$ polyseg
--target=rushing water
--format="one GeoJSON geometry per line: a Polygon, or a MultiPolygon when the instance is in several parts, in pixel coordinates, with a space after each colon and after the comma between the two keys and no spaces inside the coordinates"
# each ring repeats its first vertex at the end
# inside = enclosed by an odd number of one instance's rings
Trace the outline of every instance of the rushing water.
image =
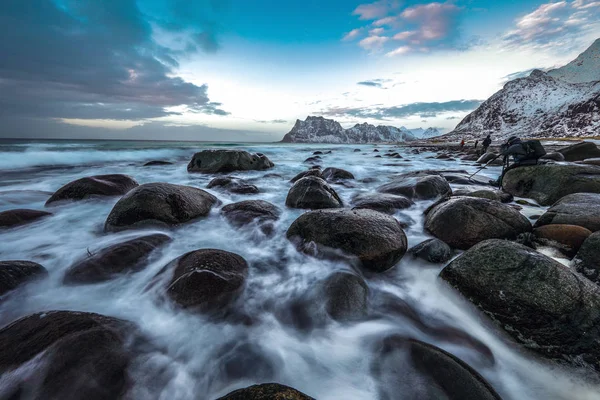
{"type": "MultiPolygon", "coordinates": [[[[15,208],[43,209],[49,195],[66,183],[85,176],[116,173],[129,174],[140,183],[167,182],[204,188],[214,175],[189,174],[185,168],[193,153],[205,148],[230,147],[265,153],[276,165],[272,170],[235,173],[257,185],[262,193],[248,196],[208,190],[226,204],[246,199],[264,199],[284,210],[270,239],[251,229],[234,229],[220,215],[218,206],[206,217],[167,232],[174,240],[155,253],[144,270],[100,285],[62,286],[63,273],[75,262],[98,249],[141,235],[140,230],[103,234],[104,220],[118,199],[95,199],[52,207],[53,216],[16,229],[0,231],[0,260],[21,259],[39,262],[49,270],[51,277],[24,287],[0,302],[0,326],[33,312],[56,309],[89,311],[133,321],[161,348],[137,361],[131,371],[136,382],[131,397],[139,399],[213,399],[232,390],[260,382],[282,382],[318,399],[377,399],[377,385],[371,374],[374,343],[389,334],[398,333],[432,343],[458,356],[482,374],[505,399],[599,399],[600,385],[591,381],[581,372],[549,364],[522,350],[491,324],[487,318],[437,278],[442,267],[428,265],[407,256],[388,272],[366,278],[372,299],[387,296],[407,304],[430,328],[426,328],[401,313],[378,313],[374,302],[366,321],[348,324],[332,322],[303,331],[281,321],[293,301],[305,295],[315,284],[333,272],[350,268],[342,263],[315,259],[297,252],[284,236],[288,226],[304,211],[285,208],[285,198],[290,186],[289,179],[308,167],[302,162],[316,150],[333,150],[323,157],[322,165],[348,169],[356,176],[355,187],[334,186],[347,205],[355,193],[373,191],[393,174],[422,169],[464,169],[475,172],[474,164],[425,158],[432,153],[411,154],[408,148],[395,149],[404,159],[375,158],[372,145],[331,146],[314,145],[120,142],[0,142],[0,211],[15,208]],[[155,274],[169,261],[189,251],[203,248],[217,248],[237,253],[247,260],[251,268],[240,306],[253,324],[216,321],[177,309],[168,303],[155,301],[154,292],[143,290],[155,274]],[[464,331],[486,345],[493,353],[493,360],[473,346],[444,335],[450,328],[464,331]],[[268,366],[244,362],[244,354],[258,352],[268,360],[268,366]],[[242,370],[235,379],[224,373],[223,365],[234,361],[242,370]],[[173,161],[174,165],[143,167],[145,162],[159,159],[173,161]],[[376,178],[377,182],[361,183],[363,178],[376,178]]],[[[425,240],[422,211],[432,203],[425,201],[395,215],[412,224],[406,231],[410,247],[425,240]]],[[[496,178],[499,167],[484,170],[481,174],[496,178]]],[[[540,208],[524,208],[525,215],[540,213],[540,208]]],[[[393,146],[378,146],[382,154],[393,146]]]]}

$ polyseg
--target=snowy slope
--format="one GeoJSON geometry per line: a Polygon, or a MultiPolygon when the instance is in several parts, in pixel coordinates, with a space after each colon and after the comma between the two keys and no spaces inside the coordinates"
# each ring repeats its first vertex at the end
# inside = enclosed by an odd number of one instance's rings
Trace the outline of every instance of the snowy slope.
{"type": "Polygon", "coordinates": [[[587,50],[578,56],[575,60],[560,68],[548,72],[548,75],[556,79],[559,79],[571,83],[583,83],[587,82],[600,81],[600,39],[597,39],[587,50]]]}

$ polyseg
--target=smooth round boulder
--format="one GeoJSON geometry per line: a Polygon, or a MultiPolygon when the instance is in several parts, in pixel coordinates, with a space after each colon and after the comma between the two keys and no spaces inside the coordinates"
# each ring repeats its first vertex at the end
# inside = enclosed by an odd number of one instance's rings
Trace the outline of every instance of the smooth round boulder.
{"type": "Polygon", "coordinates": [[[363,279],[356,275],[344,272],[336,272],[328,277],[322,284],[323,297],[325,300],[325,310],[330,317],[340,322],[359,319],[367,314],[368,296],[369,291],[367,285],[363,279]]]}
{"type": "Polygon", "coordinates": [[[370,209],[381,212],[392,214],[399,210],[408,208],[415,204],[414,202],[404,196],[385,193],[370,193],[366,194],[362,194],[355,196],[352,200],[353,209],[370,209]]]}
{"type": "Polygon", "coordinates": [[[503,180],[503,189],[507,192],[518,197],[532,198],[542,205],[551,205],[566,195],[577,193],[600,193],[600,167],[596,166],[577,164],[542,164],[544,165],[526,166],[511,169],[505,174],[503,180]]]}
{"type": "Polygon", "coordinates": [[[234,391],[224,396],[217,399],[218,400],[316,400],[290,387],[275,383],[264,383],[266,384],[255,385],[234,391]]]}
{"type": "Polygon", "coordinates": [[[528,219],[512,207],[508,205],[486,199],[467,197],[455,197],[436,206],[427,214],[424,228],[436,237],[454,248],[465,250],[482,241],[489,239],[515,239],[519,234],[532,231],[532,226],[528,219]]]}
{"type": "Polygon", "coordinates": [[[172,162],[161,160],[153,160],[148,162],[147,162],[142,166],[160,166],[171,165],[174,163],[172,162]]]}
{"type": "Polygon", "coordinates": [[[354,175],[350,172],[339,168],[327,167],[322,172],[322,178],[328,181],[333,181],[349,179],[355,179],[354,175]]]}
{"type": "Polygon", "coordinates": [[[294,242],[299,250],[309,254],[328,256],[337,256],[340,250],[345,254],[357,259],[362,267],[375,272],[382,272],[391,268],[402,258],[407,249],[407,238],[398,220],[388,215],[368,209],[351,210],[344,209],[340,210],[321,210],[307,212],[303,214],[292,223],[287,232],[287,238],[294,242]]]}
{"type": "Polygon", "coordinates": [[[290,180],[291,184],[296,182],[302,178],[309,176],[314,176],[319,178],[323,178],[321,172],[319,168],[312,168],[310,169],[302,172],[298,174],[290,180]]]}
{"type": "Polygon", "coordinates": [[[272,232],[273,226],[273,222],[279,219],[281,212],[279,208],[272,204],[263,200],[248,200],[226,205],[221,210],[221,214],[226,218],[228,222],[234,226],[239,227],[254,223],[259,225],[264,234],[268,234],[272,232]]]}
{"type": "Polygon", "coordinates": [[[339,208],[343,206],[343,202],[334,189],[329,186],[326,181],[315,176],[307,176],[297,181],[290,189],[286,198],[286,206],[291,208],[312,209],[339,208]]]}
{"type": "Polygon", "coordinates": [[[153,234],[129,240],[100,250],[94,254],[84,259],[77,262],[68,269],[63,280],[64,284],[87,284],[107,281],[115,278],[121,275],[140,271],[146,266],[144,263],[156,248],[172,240],[169,236],[162,234],[153,234]]]}
{"type": "Polygon", "coordinates": [[[600,371],[600,288],[586,278],[558,262],[528,247],[512,242],[501,240],[487,240],[473,247],[454,260],[441,271],[440,276],[488,315],[500,327],[525,347],[543,356],[556,361],[580,366],[585,363],[600,371]]]}
{"type": "Polygon", "coordinates": [[[482,376],[466,363],[455,356],[437,347],[419,340],[403,337],[399,335],[393,335],[385,338],[377,348],[372,368],[379,387],[379,399],[393,399],[400,398],[398,394],[402,394],[401,398],[434,400],[435,399],[460,400],[502,400],[492,387],[482,376]]]}
{"type": "Polygon", "coordinates": [[[37,221],[45,217],[51,216],[53,214],[45,211],[26,209],[14,209],[0,212],[0,228],[11,228],[23,225],[37,221]]]}
{"type": "Polygon", "coordinates": [[[592,233],[591,231],[583,227],[574,225],[558,224],[551,224],[538,227],[533,230],[536,239],[544,244],[549,244],[551,245],[555,243],[568,255],[574,255],[579,249],[584,242],[592,233]]]}
{"type": "Polygon", "coordinates": [[[48,275],[48,271],[41,265],[37,263],[29,261],[13,260],[8,261],[0,261],[0,296],[2,296],[18,287],[31,281],[43,278],[48,275]]]}
{"type": "Polygon", "coordinates": [[[216,249],[200,249],[188,253],[172,261],[156,275],[155,282],[162,278],[162,274],[169,274],[170,278],[166,286],[166,293],[175,303],[184,308],[193,308],[202,312],[217,310],[227,305],[235,299],[243,289],[248,272],[248,265],[244,258],[234,253],[216,249]]]}
{"type": "Polygon", "coordinates": [[[464,189],[461,189],[453,191],[453,196],[463,196],[481,198],[497,201],[504,203],[508,203],[513,201],[514,196],[501,190],[485,189],[474,190],[464,189]]]}
{"type": "Polygon", "coordinates": [[[586,159],[580,162],[583,164],[591,165],[600,166],[600,158],[589,158],[591,159],[586,159]]]}
{"type": "Polygon", "coordinates": [[[142,227],[154,226],[169,227],[188,222],[194,219],[208,215],[211,209],[218,201],[216,197],[205,191],[194,187],[163,183],[148,183],[135,188],[120,199],[112,209],[105,223],[105,231],[111,232],[142,227]]]}
{"type": "Polygon", "coordinates": [[[132,358],[127,344],[135,330],[133,325],[123,320],[92,313],[68,311],[45,311],[19,319],[0,330],[0,374],[11,373],[11,379],[5,382],[3,393],[7,398],[50,399],[77,399],[96,400],[119,399],[124,397],[129,384],[128,367],[132,358]],[[29,363],[23,371],[17,369],[29,363]]]}
{"type": "Polygon", "coordinates": [[[576,271],[597,284],[600,284],[600,230],[590,235],[584,242],[579,249],[573,261],[573,265],[576,271]]]}
{"type": "Polygon", "coordinates": [[[126,175],[118,174],[112,174],[110,175],[101,175],[86,177],[73,181],[59,188],[46,202],[46,206],[59,201],[74,201],[97,197],[105,197],[120,196],[125,194],[139,185],[133,178],[126,175]]]}
{"type": "Polygon", "coordinates": [[[565,161],[565,158],[563,154],[559,152],[550,152],[541,157],[539,158],[541,159],[548,160],[559,161],[557,162],[565,161]]]}
{"type": "Polygon", "coordinates": [[[416,257],[431,263],[443,263],[448,261],[452,256],[452,250],[447,244],[437,238],[433,238],[424,241],[408,250],[409,253],[416,257]]]}
{"type": "Polygon", "coordinates": [[[476,163],[481,164],[485,164],[493,160],[498,158],[498,154],[487,152],[479,157],[476,161],[476,163]]]}
{"type": "Polygon", "coordinates": [[[600,149],[598,149],[597,145],[591,142],[585,142],[585,141],[557,150],[563,155],[565,160],[571,162],[584,160],[590,158],[600,157],[600,149]]]}
{"type": "Polygon", "coordinates": [[[212,179],[206,187],[210,189],[216,187],[224,189],[232,193],[241,194],[254,194],[259,193],[259,189],[254,185],[249,184],[244,180],[237,178],[228,176],[226,177],[219,177],[212,179]]]}
{"type": "Polygon", "coordinates": [[[593,232],[600,230],[600,194],[592,193],[576,193],[562,198],[546,211],[537,221],[535,225],[537,227],[553,224],[560,224],[575,225],[583,227],[593,232]]]}
{"type": "Polygon", "coordinates": [[[235,171],[264,170],[274,167],[274,164],[263,154],[259,153],[253,154],[240,150],[228,150],[221,149],[217,150],[204,150],[195,154],[187,167],[188,172],[211,173],[227,173],[235,171]]]}
{"type": "Polygon", "coordinates": [[[452,191],[446,179],[439,175],[411,176],[410,175],[397,177],[391,182],[381,186],[376,190],[382,193],[386,193],[405,196],[411,199],[415,199],[426,200],[435,198],[452,192],[452,191]]]}

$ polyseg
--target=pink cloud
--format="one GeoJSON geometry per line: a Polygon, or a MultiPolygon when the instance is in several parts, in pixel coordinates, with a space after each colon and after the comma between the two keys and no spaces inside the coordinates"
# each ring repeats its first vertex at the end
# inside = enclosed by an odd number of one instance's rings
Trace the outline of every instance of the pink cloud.
{"type": "Polygon", "coordinates": [[[360,5],[354,10],[353,15],[359,15],[359,19],[364,20],[369,20],[381,18],[385,16],[393,10],[399,6],[399,2],[395,0],[381,0],[373,3],[365,4],[360,5]]]}
{"type": "Polygon", "coordinates": [[[374,36],[379,36],[383,34],[385,30],[384,28],[374,28],[369,31],[369,35],[374,36]]]}
{"type": "Polygon", "coordinates": [[[347,41],[353,40],[357,38],[361,34],[362,30],[361,28],[357,28],[352,30],[346,34],[344,36],[342,40],[347,41]]]}
{"type": "Polygon", "coordinates": [[[456,26],[455,17],[459,10],[456,5],[449,3],[437,3],[436,2],[408,8],[402,12],[401,16],[405,21],[419,25],[417,32],[413,37],[416,40],[425,41],[429,41],[442,39],[448,36],[456,26]]]}
{"type": "Polygon", "coordinates": [[[385,54],[387,55],[385,56],[392,57],[405,54],[411,52],[413,49],[409,46],[401,46],[391,51],[385,54]]]}
{"type": "Polygon", "coordinates": [[[371,51],[376,51],[382,49],[384,44],[390,39],[389,37],[381,36],[370,36],[360,41],[359,44],[363,49],[371,51]]]}

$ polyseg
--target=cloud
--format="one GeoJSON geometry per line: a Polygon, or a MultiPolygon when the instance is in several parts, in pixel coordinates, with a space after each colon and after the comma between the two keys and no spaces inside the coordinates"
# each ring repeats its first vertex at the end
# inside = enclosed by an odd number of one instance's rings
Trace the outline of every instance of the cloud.
{"type": "Polygon", "coordinates": [[[361,35],[362,31],[362,29],[358,28],[356,29],[354,29],[349,32],[345,34],[342,40],[345,41],[350,41],[355,39],[361,35]]]}
{"type": "Polygon", "coordinates": [[[106,1],[84,0],[73,2],[58,2],[50,0],[32,0],[28,1],[8,0],[0,17],[0,92],[0,117],[17,116],[77,119],[104,119],[135,120],[160,117],[181,113],[174,108],[200,113],[226,115],[220,103],[209,101],[207,85],[195,85],[173,75],[179,56],[200,50],[216,51],[218,45],[211,25],[201,18],[193,19],[191,15],[201,15],[208,3],[200,0],[194,13],[179,2],[153,1],[154,8],[141,9],[135,0],[106,1]],[[163,46],[173,36],[185,37],[185,45],[173,49],[163,46]]]}
{"type": "Polygon", "coordinates": [[[365,118],[381,120],[388,119],[400,119],[418,116],[420,118],[432,118],[444,113],[453,112],[467,112],[476,109],[484,100],[455,100],[446,102],[432,102],[430,103],[422,102],[390,107],[368,107],[362,108],[340,107],[335,107],[321,111],[321,115],[332,117],[344,117],[365,118]]]}
{"type": "Polygon", "coordinates": [[[564,46],[565,42],[574,41],[580,38],[583,33],[592,32],[598,29],[600,21],[600,1],[576,0],[574,1],[560,1],[543,4],[533,11],[515,20],[515,27],[504,35],[503,40],[510,47],[517,47],[530,46],[536,48],[548,47],[559,43],[564,46]]]}
{"type": "Polygon", "coordinates": [[[360,20],[371,20],[383,17],[387,15],[390,11],[398,7],[399,4],[398,1],[382,0],[376,2],[367,4],[361,4],[353,11],[353,15],[358,15],[360,20]]]}
{"type": "Polygon", "coordinates": [[[389,88],[384,85],[393,81],[390,79],[383,79],[379,78],[381,79],[375,79],[358,82],[356,83],[359,85],[370,87],[374,87],[382,89],[387,89],[389,88]]]}
{"type": "Polygon", "coordinates": [[[269,124],[283,124],[288,123],[288,121],[283,119],[275,119],[273,120],[256,120],[254,121],[258,123],[269,124]]]}
{"type": "Polygon", "coordinates": [[[392,57],[405,54],[411,52],[413,49],[409,46],[401,46],[385,54],[388,55],[386,56],[392,57]]]}
{"type": "Polygon", "coordinates": [[[502,83],[506,83],[506,82],[521,78],[527,77],[535,70],[540,70],[546,72],[553,68],[534,68],[526,70],[515,72],[502,77],[502,83]]]}
{"type": "Polygon", "coordinates": [[[375,52],[382,49],[384,44],[391,38],[382,36],[370,36],[363,39],[358,43],[363,49],[368,50],[372,52],[375,52]]]}
{"type": "Polygon", "coordinates": [[[459,9],[456,5],[449,3],[434,3],[436,2],[405,9],[401,15],[404,21],[417,25],[417,28],[409,38],[411,43],[416,44],[423,44],[426,42],[439,40],[448,37],[453,31],[457,25],[456,19],[459,9]]]}

